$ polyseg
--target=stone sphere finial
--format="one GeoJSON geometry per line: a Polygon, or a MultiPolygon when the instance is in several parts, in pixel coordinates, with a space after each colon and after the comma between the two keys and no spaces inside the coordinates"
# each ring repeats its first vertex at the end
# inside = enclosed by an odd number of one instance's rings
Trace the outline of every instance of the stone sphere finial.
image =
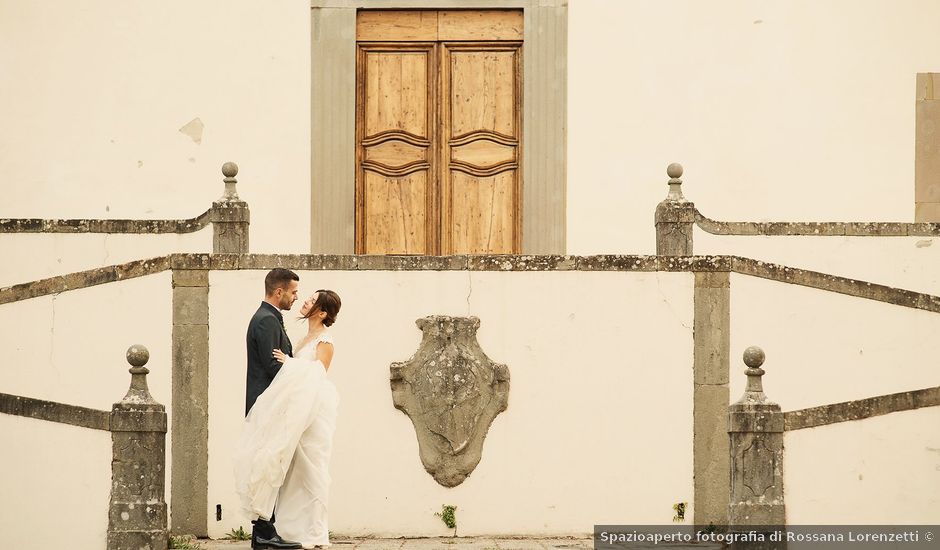
{"type": "Polygon", "coordinates": [[[670,178],[668,182],[669,189],[666,200],[669,201],[686,202],[681,189],[682,182],[681,177],[684,171],[680,163],[672,163],[667,168],[667,174],[670,178]]]}
{"type": "Polygon", "coordinates": [[[759,346],[751,346],[744,351],[743,358],[745,364],[750,368],[760,368],[763,364],[765,360],[765,353],[759,346]]]}
{"type": "Polygon", "coordinates": [[[128,370],[131,375],[131,383],[127,393],[121,403],[124,404],[156,404],[149,392],[146,377],[150,371],[144,366],[149,360],[149,352],[145,346],[136,344],[129,347],[126,353],[127,361],[133,366],[128,370]]]}
{"type": "Polygon", "coordinates": [[[129,347],[126,353],[127,362],[134,367],[143,367],[149,360],[149,351],[144,345],[136,344],[129,347]]]}
{"type": "Polygon", "coordinates": [[[232,162],[225,162],[222,167],[222,172],[224,176],[223,180],[225,187],[224,193],[220,200],[221,202],[226,203],[240,200],[237,194],[236,186],[237,182],[236,176],[238,172],[238,167],[236,163],[232,162]]]}
{"type": "Polygon", "coordinates": [[[238,167],[236,163],[232,162],[225,162],[222,167],[222,171],[223,175],[227,178],[232,178],[236,176],[238,172],[238,167]]]}
{"type": "Polygon", "coordinates": [[[667,168],[667,175],[672,179],[677,179],[682,177],[683,173],[683,168],[681,164],[677,163],[671,163],[667,168]]]}

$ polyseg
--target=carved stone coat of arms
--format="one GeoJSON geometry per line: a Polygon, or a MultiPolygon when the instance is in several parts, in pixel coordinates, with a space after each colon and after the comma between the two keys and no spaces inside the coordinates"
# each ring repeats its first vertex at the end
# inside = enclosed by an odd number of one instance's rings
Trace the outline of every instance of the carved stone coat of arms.
{"type": "Polygon", "coordinates": [[[475,469],[481,458],[484,439],[494,418],[508,407],[509,373],[507,365],[494,363],[485,355],[475,337],[481,321],[475,317],[430,316],[416,320],[416,324],[424,335],[418,350],[410,360],[392,364],[390,377],[394,406],[410,417],[414,425],[424,468],[444,487],[458,486],[475,469]]]}

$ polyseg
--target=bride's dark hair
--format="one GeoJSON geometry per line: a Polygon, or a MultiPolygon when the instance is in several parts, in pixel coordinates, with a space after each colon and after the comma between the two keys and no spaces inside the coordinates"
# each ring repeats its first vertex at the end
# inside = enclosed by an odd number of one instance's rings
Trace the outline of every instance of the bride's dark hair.
{"type": "Polygon", "coordinates": [[[309,319],[312,315],[318,311],[322,311],[327,314],[323,320],[324,326],[328,327],[332,325],[335,321],[341,306],[341,300],[337,293],[331,290],[322,290],[317,290],[317,299],[312,308],[302,319],[309,319]]]}

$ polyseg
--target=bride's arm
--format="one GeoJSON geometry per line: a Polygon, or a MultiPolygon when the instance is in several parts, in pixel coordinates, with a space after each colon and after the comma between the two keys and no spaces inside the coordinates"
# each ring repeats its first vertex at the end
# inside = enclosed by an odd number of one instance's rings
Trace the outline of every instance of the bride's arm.
{"type": "Polygon", "coordinates": [[[317,360],[321,361],[327,371],[328,370],[333,356],[334,350],[333,344],[329,342],[320,342],[317,346],[316,352],[317,360]]]}

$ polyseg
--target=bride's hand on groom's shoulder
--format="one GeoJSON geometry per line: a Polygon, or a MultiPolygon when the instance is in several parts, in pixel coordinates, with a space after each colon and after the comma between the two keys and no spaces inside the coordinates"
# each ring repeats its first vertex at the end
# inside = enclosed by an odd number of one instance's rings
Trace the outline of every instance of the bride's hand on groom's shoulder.
{"type": "Polygon", "coordinates": [[[272,354],[278,362],[282,363],[283,364],[286,360],[287,356],[279,349],[274,349],[272,353],[272,354]]]}

